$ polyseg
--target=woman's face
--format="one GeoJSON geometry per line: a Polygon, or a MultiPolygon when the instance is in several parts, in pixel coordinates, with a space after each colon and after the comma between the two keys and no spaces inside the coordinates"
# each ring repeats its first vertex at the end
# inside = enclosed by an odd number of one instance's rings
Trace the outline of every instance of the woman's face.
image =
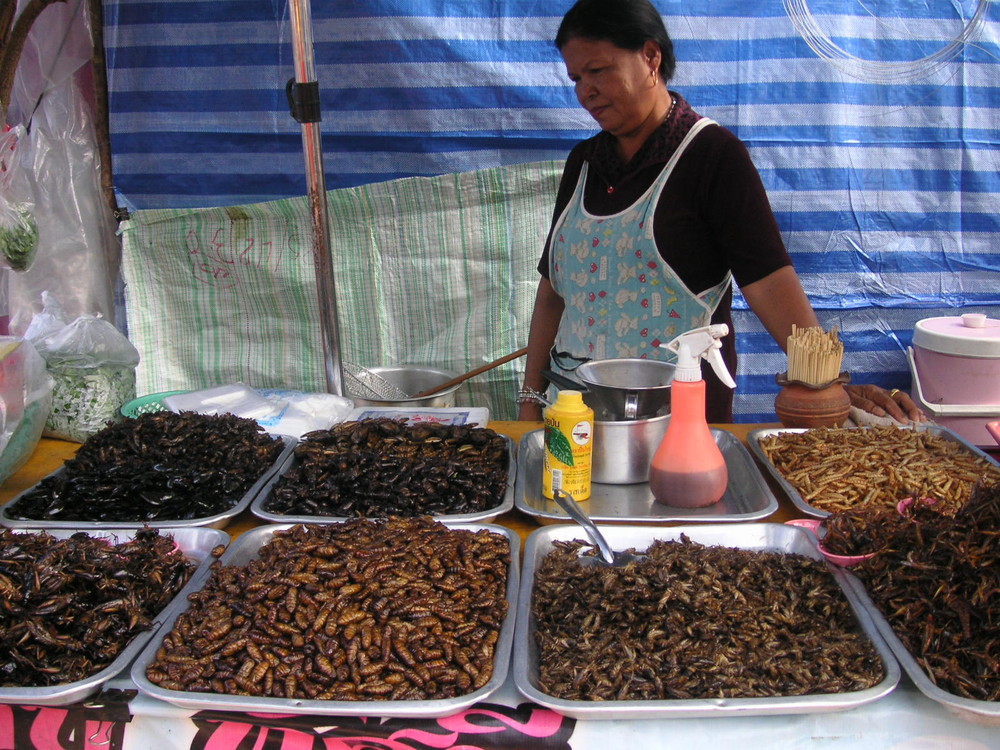
{"type": "Polygon", "coordinates": [[[607,41],[597,41],[580,38],[572,38],[564,44],[561,51],[570,80],[574,82],[576,95],[580,103],[603,129],[620,138],[627,138],[645,129],[656,115],[654,111],[666,89],[653,77],[660,64],[659,47],[650,41],[641,51],[631,51],[622,49],[607,41]]]}

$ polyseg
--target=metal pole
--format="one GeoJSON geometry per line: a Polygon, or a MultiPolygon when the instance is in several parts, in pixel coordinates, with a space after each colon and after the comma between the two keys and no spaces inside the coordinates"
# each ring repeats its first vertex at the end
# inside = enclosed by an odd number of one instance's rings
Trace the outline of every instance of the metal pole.
{"type": "Polygon", "coordinates": [[[289,0],[295,74],[294,85],[289,81],[289,98],[295,119],[301,123],[307,182],[311,206],[313,238],[313,251],[327,390],[336,395],[345,396],[340,353],[340,337],[334,277],[330,249],[330,232],[322,154],[318,86],[314,67],[311,10],[309,0],[289,0]]]}

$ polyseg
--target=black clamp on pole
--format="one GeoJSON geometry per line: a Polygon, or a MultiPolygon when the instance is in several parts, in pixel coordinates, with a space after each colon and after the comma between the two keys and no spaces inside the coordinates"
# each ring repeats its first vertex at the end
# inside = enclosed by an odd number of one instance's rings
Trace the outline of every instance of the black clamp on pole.
{"type": "Polygon", "coordinates": [[[298,83],[292,77],[286,85],[286,93],[292,117],[299,123],[313,123],[321,121],[321,111],[318,81],[298,83]]]}

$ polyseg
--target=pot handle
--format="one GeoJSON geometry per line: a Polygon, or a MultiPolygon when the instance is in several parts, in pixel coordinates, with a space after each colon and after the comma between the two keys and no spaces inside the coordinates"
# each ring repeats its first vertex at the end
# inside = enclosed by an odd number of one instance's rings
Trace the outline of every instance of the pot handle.
{"type": "Polygon", "coordinates": [[[638,402],[639,396],[638,392],[629,392],[626,397],[625,410],[625,420],[633,420],[636,418],[638,411],[638,402]]]}
{"type": "Polygon", "coordinates": [[[557,373],[549,369],[545,369],[541,372],[550,382],[562,389],[575,390],[585,394],[590,392],[587,386],[570,378],[557,373]]]}

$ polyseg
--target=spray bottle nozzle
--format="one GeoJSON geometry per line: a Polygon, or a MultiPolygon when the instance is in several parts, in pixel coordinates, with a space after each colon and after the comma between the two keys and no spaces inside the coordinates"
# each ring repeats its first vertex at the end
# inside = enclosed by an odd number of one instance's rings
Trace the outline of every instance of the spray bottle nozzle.
{"type": "Polygon", "coordinates": [[[675,353],[677,357],[677,367],[673,380],[684,382],[696,382],[702,379],[700,364],[702,357],[708,361],[721,381],[732,389],[736,386],[721,356],[721,338],[729,334],[729,327],[725,324],[714,324],[709,326],[693,329],[678,336],[668,343],[660,346],[675,353]]]}

